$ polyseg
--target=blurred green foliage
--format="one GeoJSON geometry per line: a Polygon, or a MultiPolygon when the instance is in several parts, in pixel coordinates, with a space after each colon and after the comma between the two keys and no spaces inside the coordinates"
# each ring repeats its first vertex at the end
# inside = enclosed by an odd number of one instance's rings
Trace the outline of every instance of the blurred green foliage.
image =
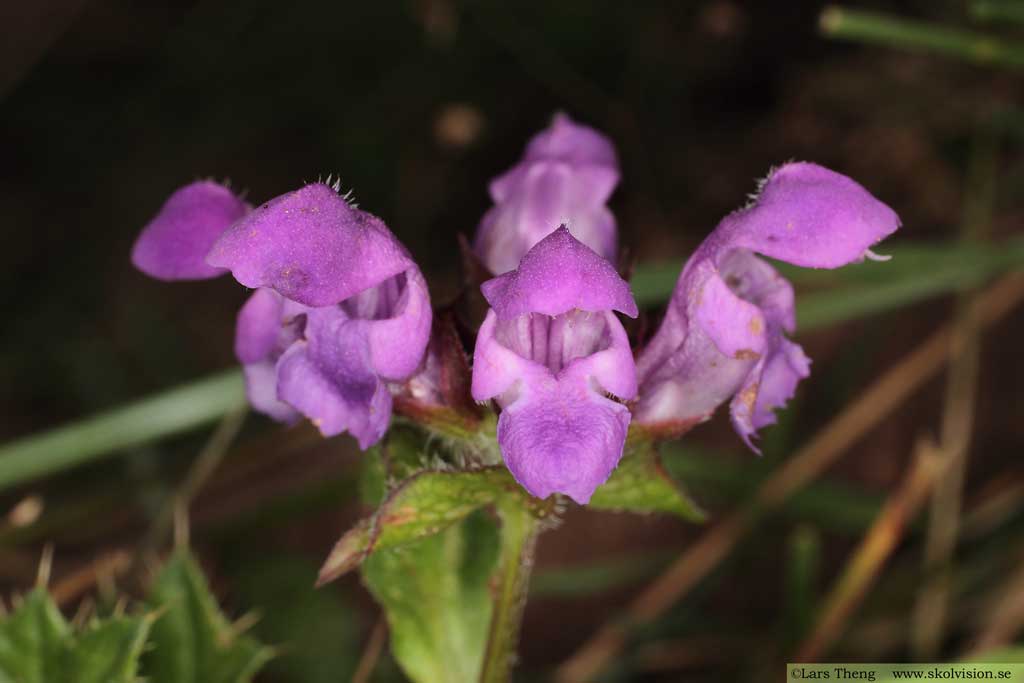
{"type": "Polygon", "coordinates": [[[197,563],[188,551],[179,550],[168,560],[154,580],[145,605],[138,615],[114,614],[104,618],[93,616],[83,625],[68,624],[45,588],[38,587],[16,602],[16,609],[0,621],[0,681],[7,683],[135,683],[140,675],[152,683],[247,683],[273,655],[273,651],[239,632],[223,616],[197,563]]]}

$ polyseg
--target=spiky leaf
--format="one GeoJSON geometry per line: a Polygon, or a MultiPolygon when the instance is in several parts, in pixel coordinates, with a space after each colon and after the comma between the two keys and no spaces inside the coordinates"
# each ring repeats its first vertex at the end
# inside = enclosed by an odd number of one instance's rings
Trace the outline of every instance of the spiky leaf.
{"type": "Polygon", "coordinates": [[[36,589],[27,595],[15,611],[0,623],[0,683],[130,683],[135,680],[139,657],[153,618],[141,616],[123,616],[103,621],[94,620],[76,633],[65,620],[48,594],[42,589],[36,589]]]}
{"type": "Polygon", "coordinates": [[[144,671],[151,683],[246,683],[272,657],[272,651],[251,638],[237,633],[221,612],[199,567],[188,551],[178,550],[162,569],[151,590],[148,601],[152,607],[163,612],[152,629],[151,648],[144,658],[144,671]]]}

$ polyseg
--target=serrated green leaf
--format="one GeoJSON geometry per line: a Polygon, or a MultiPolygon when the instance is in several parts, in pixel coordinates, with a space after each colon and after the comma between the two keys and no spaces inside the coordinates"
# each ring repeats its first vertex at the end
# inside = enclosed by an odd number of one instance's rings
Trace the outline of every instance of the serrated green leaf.
{"type": "Polygon", "coordinates": [[[705,514],[688,496],[679,484],[665,470],[656,451],[648,444],[641,444],[628,449],[607,482],[596,490],[588,505],[591,509],[603,509],[644,513],[670,513],[695,522],[703,521],[705,514]]]}
{"type": "Polygon", "coordinates": [[[342,537],[331,551],[320,572],[318,585],[336,579],[357,566],[371,553],[413,542],[424,537],[437,534],[479,508],[493,503],[501,494],[525,495],[504,467],[499,466],[463,471],[422,471],[410,477],[393,489],[373,516],[360,522],[342,537]]]}
{"type": "Polygon", "coordinates": [[[26,596],[23,603],[0,625],[0,683],[50,683],[61,680],[66,673],[61,671],[63,654],[71,636],[70,628],[48,595],[42,589],[35,589],[26,596]]]}
{"type": "Polygon", "coordinates": [[[444,531],[395,548],[377,550],[362,565],[362,574],[365,584],[384,608],[389,626],[392,652],[407,676],[417,683],[474,683],[478,680],[489,628],[492,606],[488,582],[497,560],[499,543],[497,524],[485,512],[479,511],[444,531]]]}
{"type": "Polygon", "coordinates": [[[150,615],[119,618],[93,623],[75,638],[74,646],[66,656],[67,665],[66,669],[71,675],[67,680],[77,683],[131,683],[135,681],[139,660],[154,618],[150,615]]]}
{"type": "Polygon", "coordinates": [[[0,624],[0,683],[130,683],[135,680],[139,657],[153,618],[136,616],[93,621],[79,633],[74,633],[46,592],[41,589],[36,589],[27,595],[21,605],[0,624]]]}
{"type": "Polygon", "coordinates": [[[246,683],[272,657],[272,651],[248,636],[239,635],[221,612],[199,567],[188,551],[178,551],[162,569],[153,586],[148,600],[149,604],[162,612],[152,629],[151,646],[143,661],[144,672],[151,683],[246,683]]]}

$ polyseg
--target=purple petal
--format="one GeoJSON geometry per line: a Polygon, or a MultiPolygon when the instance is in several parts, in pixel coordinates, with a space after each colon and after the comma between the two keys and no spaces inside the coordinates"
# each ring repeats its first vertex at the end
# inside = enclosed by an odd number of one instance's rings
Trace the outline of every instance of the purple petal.
{"type": "Polygon", "coordinates": [[[541,315],[525,315],[513,321],[501,321],[492,309],[488,314],[478,333],[474,354],[471,394],[476,401],[483,401],[498,397],[503,405],[513,402],[523,385],[544,381],[548,377],[562,378],[571,376],[591,382],[604,391],[624,400],[635,398],[637,391],[636,374],[628,339],[624,329],[613,313],[606,311],[596,314],[573,312],[552,319],[541,315]],[[580,333],[580,327],[592,328],[580,333]]]}
{"type": "Polygon", "coordinates": [[[318,307],[336,304],[415,266],[407,252],[379,218],[351,206],[330,187],[322,183],[315,183],[276,198],[256,209],[226,232],[214,245],[207,258],[209,265],[230,269],[237,280],[248,288],[271,287],[288,299],[309,306],[318,307]]]}
{"type": "Polygon", "coordinates": [[[266,415],[279,422],[292,423],[298,420],[300,415],[292,406],[278,399],[277,386],[278,382],[277,377],[276,363],[269,360],[263,360],[258,362],[243,365],[243,371],[248,401],[254,410],[266,415]]]}
{"type": "Polygon", "coordinates": [[[532,140],[523,158],[516,166],[492,181],[489,190],[496,205],[483,217],[474,244],[474,251],[493,273],[501,273],[513,270],[528,250],[560,225],[566,225],[575,237],[607,259],[614,260],[617,250],[617,229],[614,218],[605,204],[620,179],[616,157],[611,143],[593,129],[576,124],[563,114],[558,114],[550,127],[532,140]]]}
{"type": "Polygon", "coordinates": [[[286,300],[271,289],[258,289],[248,300],[239,312],[236,325],[235,348],[236,355],[243,366],[249,402],[255,410],[283,422],[294,422],[300,414],[292,407],[278,398],[277,389],[276,364],[281,355],[301,338],[303,332],[305,308],[286,300]]]}
{"type": "Polygon", "coordinates": [[[773,410],[784,406],[793,397],[798,382],[809,375],[809,360],[804,354],[800,346],[784,338],[778,338],[778,345],[761,360],[749,374],[742,388],[733,398],[730,409],[733,427],[749,447],[756,452],[760,452],[752,441],[758,429],[777,422],[773,410]]]}
{"type": "Polygon", "coordinates": [[[373,315],[360,315],[369,351],[371,366],[378,375],[389,381],[403,381],[416,371],[422,360],[430,337],[432,318],[432,312],[426,283],[418,268],[414,267],[371,290],[366,291],[341,304],[351,314],[355,312],[373,315]]]}
{"type": "Polygon", "coordinates": [[[800,266],[822,268],[835,268],[863,258],[870,247],[895,231],[900,225],[899,216],[852,179],[812,163],[789,163],[770,173],[753,204],[726,217],[702,248],[721,257],[727,249],[744,248],[800,266]]]}
{"type": "MultiPolygon", "coordinates": [[[[640,398],[634,409],[634,416],[637,423],[671,430],[675,427],[684,429],[709,418],[719,405],[733,396],[756,363],[756,358],[728,356],[722,353],[705,331],[698,326],[692,326],[677,347],[663,348],[657,343],[668,336],[660,333],[640,355],[637,364],[637,370],[640,381],[640,398]]],[[[662,327],[673,322],[667,315],[662,327]]]]}
{"type": "Polygon", "coordinates": [[[502,412],[498,423],[497,436],[506,464],[513,475],[528,492],[542,499],[553,493],[564,493],[580,504],[587,503],[596,488],[605,482],[620,460],[630,420],[630,414],[627,407],[596,394],[581,382],[561,382],[553,380],[531,387],[529,392],[502,412]]]}
{"type": "Polygon", "coordinates": [[[553,316],[575,309],[590,311],[616,310],[635,318],[638,312],[629,287],[609,262],[573,237],[563,226],[539,242],[523,257],[518,269],[485,282],[480,289],[500,319],[511,319],[526,313],[540,313],[553,316]]]}
{"type": "Polygon", "coordinates": [[[281,329],[284,307],[284,299],[273,290],[263,288],[256,290],[239,311],[236,325],[235,352],[239,361],[244,364],[255,363],[269,357],[277,343],[281,329]]]}
{"type": "Polygon", "coordinates": [[[627,400],[636,396],[636,377],[629,342],[621,323],[610,310],[592,314],[576,310],[553,318],[527,314],[510,321],[501,321],[492,309],[478,332],[473,365],[472,396],[479,401],[495,398],[503,408],[498,425],[498,439],[505,461],[513,475],[532,494],[541,498],[560,491],[582,504],[587,502],[595,489],[608,478],[621,456],[631,416],[625,406],[603,396],[604,391],[627,400]]]}
{"type": "Polygon", "coordinates": [[[591,127],[575,123],[567,114],[560,112],[553,117],[551,125],[532,139],[528,145],[524,157],[524,161],[547,160],[559,160],[576,165],[600,165],[614,168],[618,166],[617,157],[612,143],[603,135],[591,127]]]}
{"type": "Polygon", "coordinates": [[[371,367],[371,357],[362,320],[351,320],[338,308],[331,307],[310,310],[306,327],[307,341],[294,343],[282,356],[277,365],[278,393],[280,399],[293,406],[309,418],[326,437],[348,431],[357,439],[361,448],[365,449],[377,442],[387,429],[391,412],[391,395],[371,367]]]}
{"type": "Polygon", "coordinates": [[[198,181],[178,189],[165,203],[155,218],[147,224],[133,246],[131,259],[135,267],[152,277],[167,281],[208,279],[224,274],[224,269],[206,264],[205,256],[222,233],[248,212],[249,206],[225,187],[212,181],[198,181]]]}
{"type": "Polygon", "coordinates": [[[494,335],[499,320],[492,309],[487,315],[477,334],[472,365],[471,394],[475,401],[486,401],[506,393],[518,382],[535,377],[543,378],[546,367],[520,355],[514,350],[498,342],[494,335]]]}
{"type": "Polygon", "coordinates": [[[610,261],[617,254],[617,230],[614,217],[604,204],[617,179],[617,172],[597,166],[590,173],[573,169],[562,163],[538,162],[515,172],[515,189],[506,200],[489,210],[482,221],[477,236],[475,250],[494,273],[502,273],[515,269],[521,257],[533,246],[561,225],[565,225],[576,238],[610,261]]]}
{"type": "Polygon", "coordinates": [[[809,362],[798,345],[789,342],[783,334],[795,328],[793,288],[767,263],[755,255],[754,251],[803,266],[834,268],[863,258],[871,246],[899,227],[898,216],[851,179],[810,163],[787,164],[768,176],[754,204],[725,218],[694,254],[683,269],[660,329],[636,361],[642,390],[633,414],[637,422],[648,426],[673,425],[686,426],[707,419],[718,405],[732,397],[733,426],[750,446],[758,428],[774,422],[773,409],[783,405],[792,396],[799,380],[809,374],[809,362]]]}
{"type": "Polygon", "coordinates": [[[769,347],[782,339],[783,328],[793,320],[792,290],[773,268],[747,251],[723,259],[728,269],[718,270],[708,261],[687,264],[685,297],[674,297],[658,332],[639,357],[637,366],[641,381],[641,398],[634,411],[638,423],[688,426],[708,419],[717,407],[736,393],[769,347]]]}

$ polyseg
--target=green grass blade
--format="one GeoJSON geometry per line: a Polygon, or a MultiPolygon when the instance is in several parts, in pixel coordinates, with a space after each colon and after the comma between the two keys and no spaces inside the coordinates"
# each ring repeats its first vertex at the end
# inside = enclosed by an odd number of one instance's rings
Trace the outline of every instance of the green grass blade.
{"type": "Polygon", "coordinates": [[[125,406],[72,423],[59,428],[17,440],[0,447],[0,490],[42,477],[82,463],[98,459],[123,449],[146,443],[214,421],[245,400],[242,376],[240,370],[231,370],[151,396],[125,406]]]}
{"type": "Polygon", "coordinates": [[[981,33],[876,13],[831,6],[825,8],[820,16],[820,26],[823,33],[830,37],[889,46],[904,49],[931,52],[960,59],[974,64],[1015,68],[1024,68],[1024,46],[981,33]]]}

